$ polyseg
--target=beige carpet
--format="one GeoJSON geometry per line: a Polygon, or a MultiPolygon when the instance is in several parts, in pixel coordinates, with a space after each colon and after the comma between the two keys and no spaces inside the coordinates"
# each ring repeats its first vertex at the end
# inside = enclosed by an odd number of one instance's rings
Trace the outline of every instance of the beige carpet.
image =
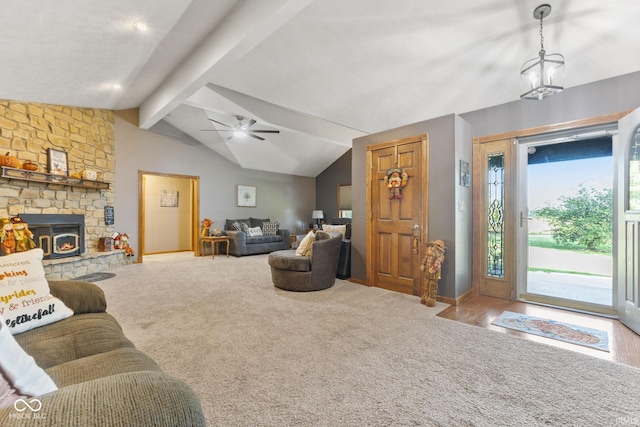
{"type": "Polygon", "coordinates": [[[144,263],[113,269],[117,277],[96,283],[106,291],[109,311],[120,321],[128,337],[167,372],[189,383],[200,396],[210,426],[507,426],[562,425],[591,426],[640,424],[640,370],[433,316],[445,305],[430,309],[420,304],[417,298],[338,280],[332,289],[311,293],[291,293],[273,288],[266,256],[197,258],[189,254],[146,256],[144,263]]]}

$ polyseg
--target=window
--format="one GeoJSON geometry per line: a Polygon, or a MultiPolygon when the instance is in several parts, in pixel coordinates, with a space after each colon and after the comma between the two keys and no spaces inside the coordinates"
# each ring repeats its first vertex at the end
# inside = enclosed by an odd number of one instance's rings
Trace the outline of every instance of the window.
{"type": "Polygon", "coordinates": [[[629,171],[628,206],[628,210],[640,210],[640,125],[636,127],[636,128],[632,136],[629,149],[629,171]]]}
{"type": "Polygon", "coordinates": [[[504,256],[503,252],[504,244],[504,196],[505,174],[504,164],[505,154],[500,152],[499,154],[492,154],[488,156],[487,185],[487,242],[488,246],[487,255],[487,275],[500,278],[504,278],[504,256]]]}

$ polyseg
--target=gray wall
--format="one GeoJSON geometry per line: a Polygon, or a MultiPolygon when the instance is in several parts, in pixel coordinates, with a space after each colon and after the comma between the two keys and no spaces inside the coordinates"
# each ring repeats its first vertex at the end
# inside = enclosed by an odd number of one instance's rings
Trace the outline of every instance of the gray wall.
{"type": "Polygon", "coordinates": [[[352,277],[361,280],[366,279],[366,240],[365,236],[366,192],[366,176],[365,163],[367,146],[424,133],[429,133],[428,198],[428,221],[427,225],[428,240],[443,240],[447,249],[442,269],[442,279],[439,283],[439,294],[453,298],[471,288],[471,276],[470,234],[472,214],[471,209],[471,187],[458,187],[459,159],[471,162],[471,141],[469,125],[459,117],[450,115],[359,138],[353,141],[353,200],[354,208],[352,224],[352,277]],[[458,211],[459,202],[463,203],[463,211],[458,211]],[[457,256],[458,250],[463,255],[457,256]],[[456,236],[461,232],[462,238],[456,236]],[[461,249],[456,247],[461,243],[461,249]]]}
{"type": "Polygon", "coordinates": [[[553,124],[611,114],[634,109],[640,107],[640,71],[615,78],[603,80],[586,85],[569,88],[558,94],[540,101],[521,100],[489,108],[461,114],[463,118],[471,124],[473,136],[483,136],[553,124]]]}
{"type": "Polygon", "coordinates": [[[325,217],[325,221],[338,217],[338,207],[337,203],[338,199],[338,185],[345,184],[351,184],[352,178],[351,174],[352,164],[352,150],[349,150],[320,174],[316,178],[316,208],[324,211],[325,217]]]}
{"type": "Polygon", "coordinates": [[[281,228],[288,228],[294,235],[304,232],[315,205],[315,178],[311,178],[243,169],[220,156],[208,148],[186,137],[162,135],[142,129],[117,114],[115,125],[116,156],[115,191],[115,231],[129,233],[131,245],[138,245],[138,171],[196,176],[200,177],[200,218],[208,217],[214,220],[214,227],[223,227],[225,218],[268,217],[281,223],[281,228]],[[237,184],[257,186],[257,207],[236,207],[237,184]]]}
{"type": "Polygon", "coordinates": [[[522,100],[455,116],[447,116],[421,122],[357,139],[353,142],[352,167],[353,201],[352,277],[359,280],[366,280],[365,198],[366,180],[366,145],[383,142],[427,132],[430,136],[429,161],[429,210],[428,231],[430,240],[443,239],[448,248],[438,293],[448,297],[458,297],[471,287],[471,221],[472,209],[471,188],[457,186],[459,171],[459,159],[472,161],[472,137],[483,136],[588,118],[621,112],[640,107],[640,71],[630,74],[568,89],[561,93],[541,101],[522,100]],[[461,212],[459,202],[463,203],[461,212]]]}

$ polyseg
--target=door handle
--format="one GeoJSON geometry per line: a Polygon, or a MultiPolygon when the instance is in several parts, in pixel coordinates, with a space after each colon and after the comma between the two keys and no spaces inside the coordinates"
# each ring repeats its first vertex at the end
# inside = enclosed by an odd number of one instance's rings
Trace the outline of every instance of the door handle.
{"type": "Polygon", "coordinates": [[[419,224],[415,224],[411,226],[406,227],[413,230],[413,243],[412,247],[413,253],[417,254],[420,253],[420,245],[419,243],[421,239],[421,228],[419,224]]]}
{"type": "Polygon", "coordinates": [[[533,220],[533,218],[526,216],[525,216],[524,212],[521,211],[520,214],[520,227],[524,227],[525,221],[526,220],[533,220]]]}

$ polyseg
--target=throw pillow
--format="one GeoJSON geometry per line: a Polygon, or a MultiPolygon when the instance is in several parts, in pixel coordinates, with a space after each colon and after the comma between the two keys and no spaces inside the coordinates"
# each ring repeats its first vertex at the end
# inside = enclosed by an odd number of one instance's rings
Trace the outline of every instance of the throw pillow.
{"type": "Polygon", "coordinates": [[[261,219],[250,217],[250,223],[249,221],[250,227],[260,227],[262,228],[263,223],[272,221],[270,219],[270,218],[261,219]]]}
{"type": "Polygon", "coordinates": [[[266,236],[276,236],[279,229],[279,222],[264,222],[262,228],[263,234],[266,236]]]}
{"type": "Polygon", "coordinates": [[[261,236],[263,235],[262,231],[260,227],[254,227],[252,228],[248,228],[247,235],[248,236],[250,237],[261,236]]]}
{"type": "Polygon", "coordinates": [[[50,294],[50,290],[42,264],[43,252],[40,248],[12,254],[0,258],[0,313],[4,318],[9,330],[15,335],[37,327],[56,322],[73,315],[73,311],[64,305],[62,301],[50,294]]]}
{"type": "Polygon", "coordinates": [[[341,234],[343,239],[345,238],[346,230],[346,225],[334,225],[324,224],[322,230],[328,232],[337,232],[341,234]]]}
{"type": "Polygon", "coordinates": [[[19,399],[23,399],[41,395],[57,390],[57,386],[44,370],[37,365],[32,357],[25,352],[15,340],[5,323],[4,319],[0,315],[0,408],[8,407],[19,399]]]}
{"type": "Polygon", "coordinates": [[[311,252],[312,245],[315,240],[315,233],[311,230],[304,238],[300,243],[297,248],[295,254],[297,256],[310,256],[311,252]]]}
{"type": "Polygon", "coordinates": [[[232,225],[233,230],[236,231],[242,231],[246,233],[249,227],[245,222],[244,222],[235,221],[232,225]]]}
{"type": "MultiPolygon", "coordinates": [[[[234,231],[233,224],[237,221],[238,225],[243,222],[248,223],[246,224],[250,223],[250,219],[227,219],[226,218],[224,227],[225,231],[234,231]]],[[[239,228],[238,230],[234,230],[236,231],[241,231],[239,228]]]]}

